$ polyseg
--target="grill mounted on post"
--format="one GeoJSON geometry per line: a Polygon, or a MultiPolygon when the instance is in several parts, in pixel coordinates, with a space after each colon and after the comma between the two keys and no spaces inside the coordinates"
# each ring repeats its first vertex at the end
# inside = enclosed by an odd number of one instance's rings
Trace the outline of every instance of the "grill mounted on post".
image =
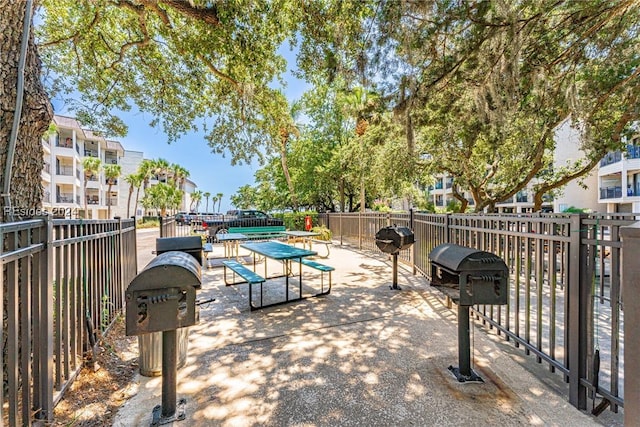
{"type": "Polygon", "coordinates": [[[408,228],[395,225],[382,228],[376,233],[375,238],[376,246],[383,252],[393,256],[393,281],[391,289],[399,290],[401,289],[397,284],[397,262],[398,255],[402,250],[407,249],[415,243],[415,234],[408,228]]]}
{"type": "Polygon", "coordinates": [[[458,305],[458,351],[460,367],[456,368],[450,365],[449,369],[460,382],[473,381],[483,381],[471,368],[470,362],[469,313],[470,306],[477,304],[504,305],[508,303],[508,285],[509,275],[507,266],[501,258],[492,253],[448,243],[437,246],[430,252],[429,257],[431,264],[431,285],[437,288],[458,305]]]}
{"type": "Polygon", "coordinates": [[[200,265],[194,257],[184,252],[170,251],[157,256],[132,280],[126,291],[126,336],[139,335],[154,332],[162,332],[162,404],[155,407],[152,412],[153,425],[164,424],[185,419],[184,407],[186,403],[184,399],[179,400],[180,407],[177,411],[176,396],[177,356],[177,336],[176,329],[194,325],[198,322],[198,313],[196,303],[196,291],[201,285],[201,272],[200,265]]]}

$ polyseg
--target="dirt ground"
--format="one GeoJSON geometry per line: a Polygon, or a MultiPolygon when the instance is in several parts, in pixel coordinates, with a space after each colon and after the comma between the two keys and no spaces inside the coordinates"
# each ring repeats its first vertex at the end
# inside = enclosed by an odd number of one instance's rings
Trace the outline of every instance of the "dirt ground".
{"type": "Polygon", "coordinates": [[[55,409],[53,426],[87,427],[112,425],[112,420],[123,403],[138,391],[133,380],[138,371],[137,342],[137,337],[126,337],[124,319],[118,319],[99,345],[99,351],[97,357],[97,370],[85,367],[55,409]]]}

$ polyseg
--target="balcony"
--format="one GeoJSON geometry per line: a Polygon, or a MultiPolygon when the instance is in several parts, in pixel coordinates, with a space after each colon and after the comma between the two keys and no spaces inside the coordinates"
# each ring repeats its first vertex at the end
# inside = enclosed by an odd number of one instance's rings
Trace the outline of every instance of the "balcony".
{"type": "Polygon", "coordinates": [[[90,205],[98,205],[99,203],[99,197],[96,195],[87,195],[86,198],[87,204],[90,205]]]}
{"type": "Polygon", "coordinates": [[[600,188],[600,199],[607,199],[622,198],[622,187],[620,186],[616,186],[614,187],[610,187],[600,188]]]}
{"type": "Polygon", "coordinates": [[[73,148],[73,142],[71,138],[68,137],[63,140],[59,139],[56,140],[56,145],[57,147],[68,148],[73,148]]]}
{"type": "Polygon", "coordinates": [[[67,176],[73,176],[74,174],[74,170],[73,166],[58,166],[56,169],[56,175],[67,176]]]}
{"type": "Polygon", "coordinates": [[[622,159],[622,154],[619,150],[615,152],[609,153],[600,161],[600,167],[602,167],[615,163],[620,162],[622,159]]]}
{"type": "Polygon", "coordinates": [[[628,197],[636,197],[640,196],[640,181],[636,186],[635,190],[630,184],[627,188],[626,193],[627,198],[628,197]]]}
{"type": "Polygon", "coordinates": [[[442,199],[437,199],[435,203],[436,206],[444,206],[444,203],[442,199]]]}
{"type": "Polygon", "coordinates": [[[633,144],[629,144],[628,143],[627,148],[626,158],[631,159],[636,159],[640,158],[640,146],[638,145],[633,144]]]}
{"type": "Polygon", "coordinates": [[[74,197],[73,193],[61,193],[57,195],[56,202],[59,203],[74,203],[74,197]]]}

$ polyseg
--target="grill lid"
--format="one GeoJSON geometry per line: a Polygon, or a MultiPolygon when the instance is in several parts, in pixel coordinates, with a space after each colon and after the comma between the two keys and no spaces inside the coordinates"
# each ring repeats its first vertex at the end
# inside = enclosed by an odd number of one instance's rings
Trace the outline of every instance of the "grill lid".
{"type": "Polygon", "coordinates": [[[446,269],[453,273],[457,273],[461,271],[471,271],[492,269],[507,270],[507,266],[501,258],[492,253],[448,243],[444,243],[433,248],[429,255],[430,261],[441,267],[446,269]]]}
{"type": "Polygon", "coordinates": [[[159,255],[153,259],[131,282],[127,289],[127,293],[135,291],[181,286],[191,286],[197,289],[201,287],[201,271],[200,266],[192,256],[184,252],[176,251],[170,251],[159,255]]]}

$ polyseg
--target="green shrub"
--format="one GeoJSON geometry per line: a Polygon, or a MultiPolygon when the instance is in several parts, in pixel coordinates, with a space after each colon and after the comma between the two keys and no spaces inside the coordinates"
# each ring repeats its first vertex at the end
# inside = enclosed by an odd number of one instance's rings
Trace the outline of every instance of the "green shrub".
{"type": "Polygon", "coordinates": [[[589,209],[585,208],[579,208],[572,206],[569,207],[562,212],[565,213],[589,213],[590,211],[589,209]]]}
{"type": "Polygon", "coordinates": [[[311,231],[319,233],[319,235],[315,239],[329,241],[332,239],[332,235],[331,230],[322,225],[323,226],[317,226],[312,228],[311,231]]]}
{"type": "Polygon", "coordinates": [[[146,219],[138,220],[137,223],[137,228],[151,228],[158,227],[160,226],[159,221],[157,218],[155,219],[146,219]]]}
{"type": "Polygon", "coordinates": [[[282,219],[284,224],[285,228],[289,230],[299,230],[297,231],[305,230],[305,218],[307,215],[312,217],[312,226],[318,223],[318,216],[317,212],[309,211],[304,212],[291,212],[274,214],[274,217],[282,219]]]}

